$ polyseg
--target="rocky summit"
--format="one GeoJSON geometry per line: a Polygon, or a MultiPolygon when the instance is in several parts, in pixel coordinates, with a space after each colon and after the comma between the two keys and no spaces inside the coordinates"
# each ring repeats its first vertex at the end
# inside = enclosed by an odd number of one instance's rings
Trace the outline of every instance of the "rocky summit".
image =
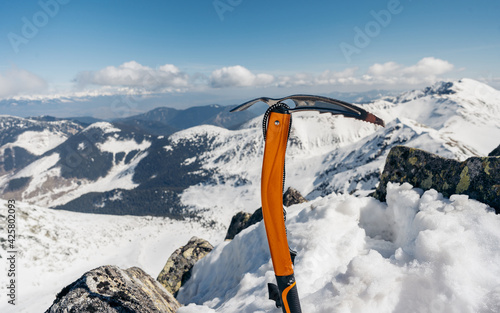
{"type": "Polygon", "coordinates": [[[178,301],[153,278],[139,268],[135,267],[123,270],[115,266],[102,266],[86,273],[76,281],[64,288],[56,297],[56,299],[52,305],[45,313],[85,312],[115,313],[120,312],[127,312],[131,313],[135,312],[148,313],[160,312],[165,313],[174,313],[181,306],[178,301]]]}
{"type": "Polygon", "coordinates": [[[380,183],[375,193],[375,197],[382,201],[385,201],[387,182],[402,183],[406,182],[425,190],[434,189],[442,193],[446,198],[454,194],[465,194],[471,198],[487,204],[494,208],[497,214],[500,213],[500,157],[472,157],[462,162],[446,158],[418,149],[402,146],[397,146],[392,148],[387,158],[380,183]]]}

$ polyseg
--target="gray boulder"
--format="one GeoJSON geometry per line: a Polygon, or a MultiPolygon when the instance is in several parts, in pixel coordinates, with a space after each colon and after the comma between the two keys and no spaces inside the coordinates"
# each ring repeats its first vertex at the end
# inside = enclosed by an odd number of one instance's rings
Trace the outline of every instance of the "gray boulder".
{"type": "Polygon", "coordinates": [[[213,250],[213,246],[207,241],[203,239],[195,237],[192,237],[186,245],[174,251],[167,261],[164,267],[157,278],[158,281],[171,293],[176,296],[178,291],[191,276],[191,271],[196,262],[206,256],[209,252],[213,250]]]}
{"type": "Polygon", "coordinates": [[[407,182],[418,188],[426,190],[433,188],[447,197],[455,194],[465,194],[474,199],[489,205],[495,209],[497,214],[500,213],[500,157],[472,157],[462,162],[456,160],[444,158],[422,150],[403,146],[394,146],[388,154],[381,180],[374,195],[378,200],[385,201],[387,182],[403,183],[407,182]]]}
{"type": "Polygon", "coordinates": [[[115,266],[102,266],[86,273],[76,281],[66,287],[57,295],[55,300],[50,308],[45,313],[90,312],[96,312],[111,313],[124,312],[131,313],[136,312],[147,313],[151,312],[173,313],[181,306],[178,301],[153,278],[139,268],[135,267],[123,270],[115,266]]]}

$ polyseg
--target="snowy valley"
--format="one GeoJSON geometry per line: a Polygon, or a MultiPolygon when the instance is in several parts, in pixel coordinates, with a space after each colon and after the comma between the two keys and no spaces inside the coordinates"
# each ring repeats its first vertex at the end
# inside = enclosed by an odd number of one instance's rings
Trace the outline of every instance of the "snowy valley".
{"type": "MultiPolygon", "coordinates": [[[[8,199],[16,199],[19,260],[19,305],[14,312],[40,312],[50,307],[56,293],[90,269],[107,263],[124,267],[139,266],[155,278],[171,253],[195,235],[211,242],[217,248],[195,266],[192,277],[177,296],[185,306],[178,313],[213,312],[279,312],[268,298],[266,284],[274,279],[263,222],[245,230],[232,241],[224,241],[224,235],[233,215],[239,211],[252,212],[260,207],[260,173],[264,146],[260,115],[234,130],[212,125],[200,125],[164,135],[149,133],[144,129],[118,123],[102,122],[86,125],[67,121],[43,122],[0,115],[0,188],[1,206],[6,207],[8,199]]],[[[500,218],[486,205],[462,195],[445,198],[434,190],[424,191],[405,184],[388,186],[387,204],[369,196],[377,186],[388,152],[396,145],[409,146],[461,161],[473,156],[486,156],[500,144],[500,91],[472,79],[463,80],[438,83],[430,87],[372,101],[361,106],[386,121],[385,128],[350,119],[315,113],[294,113],[286,161],[286,186],[298,189],[310,202],[289,207],[287,219],[290,245],[298,251],[295,270],[304,312],[500,312],[500,218]]],[[[7,286],[1,285],[0,312],[10,312],[5,298],[7,286]]],[[[5,224],[0,224],[2,240],[1,261],[5,268],[5,224]]]]}

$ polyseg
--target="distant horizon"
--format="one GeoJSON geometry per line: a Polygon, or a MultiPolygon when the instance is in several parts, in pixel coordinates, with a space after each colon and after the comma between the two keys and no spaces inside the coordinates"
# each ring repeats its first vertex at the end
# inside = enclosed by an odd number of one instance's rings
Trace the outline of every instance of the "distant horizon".
{"type": "MultiPolygon", "coordinates": [[[[277,98],[299,93],[287,93],[289,94],[271,95],[267,94],[261,95],[256,94],[245,98],[242,97],[240,101],[222,101],[221,103],[205,102],[201,100],[191,105],[181,105],[161,104],[160,101],[168,101],[164,94],[132,95],[107,95],[76,97],[32,98],[27,96],[27,98],[17,97],[17,100],[8,99],[0,100],[0,108],[3,108],[0,115],[8,115],[25,118],[41,117],[46,116],[60,119],[83,118],[91,118],[106,121],[111,121],[143,114],[159,108],[168,108],[178,110],[184,110],[195,107],[218,106],[226,107],[235,106],[260,96],[273,97],[277,98]],[[57,104],[66,106],[70,103],[76,111],[75,114],[64,111],[58,111],[57,108],[53,111],[48,111],[43,105],[54,106],[57,104]],[[114,115],[100,116],[95,114],[95,112],[101,112],[114,115]],[[14,109],[6,110],[13,103],[15,104],[14,109]],[[86,108],[85,111],[81,108],[86,108]],[[34,109],[30,111],[29,108],[34,109]]],[[[439,83],[456,82],[465,79],[471,79],[466,77],[454,80],[443,80],[418,88],[414,88],[403,90],[393,90],[375,89],[364,91],[317,93],[319,95],[330,97],[349,102],[361,104],[375,100],[387,96],[393,96],[412,91],[427,88],[439,83]]],[[[263,114],[266,106],[262,105],[262,109],[258,106],[251,109],[258,113],[260,108],[263,114]]]]}

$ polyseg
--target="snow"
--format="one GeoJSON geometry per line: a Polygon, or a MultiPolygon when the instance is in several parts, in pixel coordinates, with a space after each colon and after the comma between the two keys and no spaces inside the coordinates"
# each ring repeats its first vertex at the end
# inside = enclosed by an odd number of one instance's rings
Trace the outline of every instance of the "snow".
{"type": "Polygon", "coordinates": [[[46,152],[56,147],[67,139],[67,136],[60,132],[53,132],[47,129],[38,132],[36,131],[26,131],[19,135],[15,142],[4,145],[4,148],[8,148],[17,146],[23,148],[29,152],[35,155],[41,155],[46,152]]]}
{"type": "Polygon", "coordinates": [[[452,147],[457,143],[467,146],[467,156],[485,156],[498,145],[498,141],[490,138],[500,138],[500,98],[500,91],[480,82],[470,79],[462,79],[454,82],[443,82],[437,83],[429,88],[432,92],[426,94],[422,91],[413,91],[405,93],[397,97],[391,97],[377,100],[367,105],[367,109],[388,122],[396,118],[408,118],[437,130],[442,138],[452,147]],[[451,94],[433,94],[441,89],[447,89],[451,94]]]}
{"type": "MultiPolygon", "coordinates": [[[[445,198],[434,190],[423,192],[407,184],[397,185],[389,184],[386,204],[372,198],[333,194],[288,208],[287,223],[290,245],[298,251],[295,270],[303,312],[498,312],[500,305],[500,218],[485,205],[461,195],[445,198]]],[[[58,291],[90,269],[112,263],[123,268],[138,266],[156,278],[171,253],[194,235],[211,240],[220,236],[217,232],[203,227],[192,221],[176,221],[165,218],[97,215],[52,210],[17,202],[18,289],[18,304],[14,311],[6,302],[6,285],[0,285],[0,312],[40,312],[49,307],[58,291]]],[[[179,293],[179,299],[186,304],[178,313],[212,312],[277,312],[268,297],[266,284],[275,280],[262,221],[243,231],[230,242],[222,242],[205,258],[196,264],[192,277],[179,293]]],[[[2,249],[1,268],[5,274],[5,253],[2,249]]],[[[2,200],[0,206],[5,207],[7,202],[2,200]]],[[[0,225],[5,229],[5,219],[0,225]]]]}
{"type": "Polygon", "coordinates": [[[104,152],[108,152],[116,154],[116,153],[125,152],[125,155],[134,150],[142,151],[148,149],[151,145],[151,141],[144,140],[140,143],[137,143],[134,139],[124,140],[118,140],[113,137],[108,137],[104,143],[96,143],[96,145],[100,150],[104,152]]]}
{"type": "MultiPolygon", "coordinates": [[[[55,206],[64,204],[87,193],[94,192],[103,192],[118,189],[124,189],[131,190],[139,185],[133,181],[134,172],[135,168],[143,158],[147,157],[147,152],[138,152],[127,165],[125,162],[125,158],[118,162],[115,159],[113,166],[106,176],[100,178],[95,181],[81,180],[80,179],[78,184],[75,179],[69,179],[64,182],[66,182],[52,192],[60,195],[57,199],[42,197],[36,202],[48,206],[55,206]]],[[[129,149],[131,145],[127,145],[129,149]]],[[[125,144],[125,149],[128,148],[125,144]]]]}
{"type": "MultiPolygon", "coordinates": [[[[0,286],[0,312],[12,312],[21,313],[42,312],[50,306],[56,295],[61,289],[80,277],[84,272],[103,265],[111,264],[126,268],[137,265],[153,277],[157,277],[171,253],[181,245],[185,244],[193,236],[211,239],[214,235],[214,231],[201,227],[195,222],[174,220],[163,218],[85,214],[65,211],[58,211],[16,202],[16,230],[18,235],[15,244],[18,251],[17,268],[17,275],[19,279],[17,283],[18,301],[14,308],[7,303],[7,285],[2,282],[0,286]]],[[[6,251],[3,247],[0,251],[0,273],[6,276],[6,251]]],[[[4,217],[0,221],[0,238],[7,240],[6,221],[4,217]]],[[[0,200],[2,213],[7,206],[7,201],[0,200]]]]}
{"type": "Polygon", "coordinates": [[[105,133],[114,133],[121,132],[121,130],[113,126],[114,125],[108,122],[97,122],[88,126],[84,131],[87,131],[93,128],[98,128],[104,132],[105,133]]]}
{"type": "MultiPolygon", "coordinates": [[[[443,157],[452,158],[462,161],[473,156],[485,156],[497,146],[500,135],[500,92],[474,80],[465,79],[449,83],[438,83],[425,90],[413,91],[398,96],[381,99],[363,106],[386,121],[386,128],[351,119],[312,112],[294,113],[290,137],[286,157],[286,188],[290,186],[297,189],[309,199],[335,192],[367,195],[375,188],[391,146],[404,145],[425,150],[443,157]]],[[[175,141],[192,140],[205,136],[213,141],[208,151],[198,156],[204,169],[213,173],[210,184],[201,184],[188,187],[181,196],[182,202],[194,210],[206,212],[206,217],[227,225],[235,211],[251,212],[260,206],[260,172],[263,150],[261,123],[262,117],[257,117],[234,132],[212,126],[198,126],[175,134],[169,137],[175,141]]]]}
{"type": "MultiPolygon", "coordinates": [[[[53,207],[64,204],[87,193],[94,192],[103,192],[119,188],[131,190],[139,185],[133,181],[134,170],[141,160],[147,156],[147,150],[151,145],[150,141],[144,140],[139,143],[132,139],[124,139],[120,140],[110,135],[104,143],[96,143],[96,145],[101,151],[116,154],[122,152],[126,155],[135,150],[139,151],[127,164],[125,158],[118,161],[113,157],[114,162],[111,169],[105,176],[93,181],[83,179],[77,180],[73,178],[66,179],[60,176],[61,171],[60,167],[54,167],[60,159],[59,153],[54,153],[37,160],[20,170],[15,174],[0,176],[0,186],[6,185],[9,180],[24,177],[30,177],[34,178],[28,184],[26,190],[22,192],[22,199],[43,206],[49,206],[53,207]]],[[[99,127],[105,132],[114,132],[109,123],[102,122],[93,124],[88,127],[99,127]]],[[[81,151],[86,148],[84,142],[78,144],[77,150],[81,151]]]]}
{"type": "MultiPolygon", "coordinates": [[[[485,205],[461,195],[454,195],[449,200],[433,190],[423,192],[407,184],[399,185],[389,184],[387,203],[381,203],[372,198],[332,194],[309,203],[292,206],[288,209],[287,222],[290,246],[299,251],[294,268],[303,312],[498,312],[500,308],[500,218],[485,205]]],[[[222,242],[210,254],[195,265],[193,276],[181,290],[177,299],[186,304],[194,303],[179,310],[178,313],[204,312],[274,312],[274,303],[267,298],[267,282],[275,282],[263,223],[261,222],[240,233],[232,242],[222,242]]]]}
{"type": "MultiPolygon", "coordinates": [[[[287,175],[285,188],[292,186],[310,199],[333,192],[354,193],[365,196],[375,188],[391,146],[402,144],[436,153],[444,157],[456,158],[465,156],[461,149],[448,146],[437,130],[405,118],[395,119],[384,128],[356,120],[316,114],[307,112],[294,115],[286,158],[286,171],[287,175]]],[[[260,123],[249,123],[248,127],[235,131],[224,130],[216,133],[209,133],[213,142],[209,150],[198,156],[204,169],[215,173],[210,184],[200,184],[188,187],[182,194],[181,199],[183,203],[197,211],[208,210],[206,216],[227,226],[235,210],[251,212],[260,206],[260,181],[262,158],[264,145],[260,123]]],[[[207,133],[203,127],[189,129],[190,135],[183,138],[193,138],[207,133]]]]}
{"type": "Polygon", "coordinates": [[[79,151],[84,151],[86,147],[86,143],[84,142],[82,142],[78,144],[77,149],[79,151]]]}
{"type": "MultiPolygon", "coordinates": [[[[24,177],[31,177],[33,178],[22,193],[22,198],[27,199],[31,202],[40,205],[53,207],[64,204],[87,193],[94,192],[103,192],[115,189],[133,189],[139,185],[133,181],[134,172],[135,168],[143,158],[147,157],[147,152],[141,151],[131,159],[129,163],[125,163],[125,158],[118,162],[114,157],[114,163],[107,175],[94,181],[84,179],[66,178],[61,177],[59,167],[54,167],[60,159],[59,153],[54,153],[37,160],[18,172],[14,175],[5,175],[0,178],[0,185],[6,185],[9,180],[24,177]]],[[[101,147],[105,149],[112,150],[119,146],[123,149],[135,150],[137,148],[147,147],[151,143],[144,141],[140,144],[135,143],[135,141],[126,141],[120,146],[121,141],[114,142],[114,137],[107,140],[116,145],[104,146],[101,147]]]]}
{"type": "Polygon", "coordinates": [[[25,177],[32,177],[32,179],[26,190],[23,192],[27,195],[31,195],[38,194],[37,191],[38,188],[43,187],[44,182],[46,182],[49,177],[60,176],[60,169],[52,167],[59,161],[60,157],[58,153],[53,153],[49,155],[39,159],[30,164],[18,172],[14,176],[6,175],[0,177],[0,185],[6,185],[10,179],[20,178],[25,177]]]}

